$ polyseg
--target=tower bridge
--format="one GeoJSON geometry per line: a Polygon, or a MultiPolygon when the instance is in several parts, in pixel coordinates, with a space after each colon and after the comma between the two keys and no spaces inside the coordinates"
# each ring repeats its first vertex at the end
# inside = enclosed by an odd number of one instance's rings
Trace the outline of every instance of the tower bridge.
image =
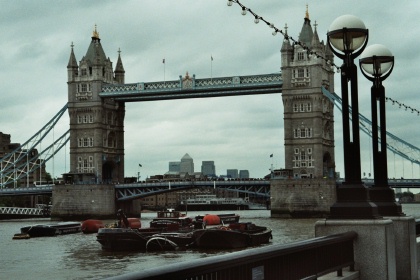
{"type": "MultiPolygon", "coordinates": [[[[125,83],[125,73],[120,52],[114,70],[111,61],[104,53],[96,26],[86,53],[78,63],[72,45],[67,69],[68,79],[67,109],[71,126],[59,143],[50,147],[55,151],[69,141],[70,149],[70,168],[63,178],[67,185],[52,187],[53,199],[52,215],[60,217],[89,216],[113,216],[115,212],[115,200],[129,202],[135,198],[168,191],[172,188],[191,188],[193,183],[181,183],[170,186],[158,185],[153,187],[144,185],[113,185],[112,182],[124,182],[124,131],[125,103],[192,98],[201,98],[280,93],[283,101],[284,129],[285,168],[292,171],[293,180],[276,180],[262,182],[260,186],[248,186],[244,183],[219,185],[240,192],[253,192],[260,195],[272,198],[272,216],[301,212],[307,215],[312,213],[324,215],[328,213],[331,206],[335,199],[336,178],[334,140],[334,108],[338,97],[327,93],[334,93],[334,70],[330,65],[334,58],[332,52],[319,38],[316,27],[313,29],[307,12],[299,37],[299,42],[315,51],[319,55],[312,55],[300,44],[292,43],[287,35],[280,46],[281,60],[281,73],[243,76],[200,78],[186,74],[173,81],[125,83]]],[[[16,151],[20,152],[16,162],[14,155],[0,160],[1,178],[0,183],[2,188],[0,194],[11,190],[7,187],[18,166],[21,174],[27,174],[31,169],[24,162],[29,162],[31,148],[20,147],[16,151]]],[[[405,157],[418,165],[418,155],[405,157]]],[[[38,189],[23,188],[15,192],[42,191],[38,189]]],[[[410,146],[411,151],[419,153],[418,147],[410,146]]]]}

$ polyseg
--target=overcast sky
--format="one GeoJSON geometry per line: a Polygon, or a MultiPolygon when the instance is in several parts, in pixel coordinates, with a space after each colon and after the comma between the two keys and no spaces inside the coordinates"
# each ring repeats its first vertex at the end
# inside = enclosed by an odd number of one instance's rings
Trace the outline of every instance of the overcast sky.
{"type": "MultiPolygon", "coordinates": [[[[177,80],[187,72],[200,78],[279,73],[281,65],[280,49],[283,39],[282,35],[273,36],[269,27],[263,23],[255,24],[251,15],[242,16],[240,7],[235,3],[231,8],[226,5],[227,1],[210,0],[96,1],[8,1],[0,0],[0,132],[11,134],[12,142],[24,143],[44,125],[67,103],[67,67],[72,41],[77,61],[82,59],[90,43],[93,29],[96,23],[105,54],[116,64],[119,47],[126,74],[125,83],[177,80]],[[166,61],[164,70],[163,57],[166,61]]],[[[226,174],[226,169],[248,169],[251,177],[262,177],[268,173],[272,163],[275,168],[284,168],[283,104],[280,94],[253,96],[177,100],[126,104],[125,131],[125,176],[135,176],[140,170],[142,179],[168,171],[168,161],[179,161],[186,152],[194,159],[195,171],[200,171],[202,161],[209,160],[215,161],[217,175],[226,174]]],[[[355,1],[317,1],[241,0],[243,4],[281,29],[287,22],[289,35],[297,39],[303,23],[307,3],[312,26],[316,20],[319,37],[325,41],[329,26],[339,15],[352,14],[362,19],[369,30],[369,44],[382,44],[388,47],[395,57],[395,70],[384,83],[386,96],[419,110],[420,100],[418,81],[420,58],[419,16],[420,2],[415,0],[402,2],[387,0],[355,1]]],[[[420,147],[419,117],[387,102],[387,130],[415,146],[420,147]]],[[[412,165],[389,152],[389,177],[419,178],[420,167],[412,165]]],[[[339,110],[335,109],[336,170],[344,176],[341,119],[339,110]]],[[[47,171],[56,176],[69,171],[69,146],[47,165],[47,171]]],[[[370,118],[370,83],[359,73],[360,112],[370,118]]],[[[362,172],[372,172],[370,140],[362,133],[362,172]]],[[[53,133],[57,137],[69,128],[67,112],[53,133]]],[[[335,87],[337,94],[341,96],[339,74],[335,75],[335,87]]],[[[340,59],[335,59],[336,64],[341,65],[340,59]]]]}

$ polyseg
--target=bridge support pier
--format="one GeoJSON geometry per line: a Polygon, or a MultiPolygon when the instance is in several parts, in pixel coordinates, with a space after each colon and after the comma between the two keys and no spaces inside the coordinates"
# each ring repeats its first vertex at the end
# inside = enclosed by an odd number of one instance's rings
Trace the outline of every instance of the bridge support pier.
{"type": "Polygon", "coordinates": [[[335,179],[312,179],[272,179],[270,182],[271,204],[271,217],[278,218],[302,218],[325,217],[329,215],[330,211],[330,207],[336,200],[336,183],[335,179]]]}
{"type": "Polygon", "coordinates": [[[115,198],[115,190],[114,185],[57,185],[53,187],[52,194],[52,205],[51,218],[59,220],[82,220],[91,218],[98,219],[115,219],[116,215],[115,198]]]}

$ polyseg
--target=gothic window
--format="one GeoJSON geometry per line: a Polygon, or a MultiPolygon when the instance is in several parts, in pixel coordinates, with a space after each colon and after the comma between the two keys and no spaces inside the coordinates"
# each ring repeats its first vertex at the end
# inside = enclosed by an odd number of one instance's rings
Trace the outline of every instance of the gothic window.
{"type": "Polygon", "coordinates": [[[304,69],[298,69],[298,76],[299,78],[303,78],[305,73],[303,72],[305,72],[304,69]]]}
{"type": "Polygon", "coordinates": [[[308,148],[307,151],[308,154],[312,154],[312,148],[308,148]]]}
{"type": "Polygon", "coordinates": [[[309,77],[310,75],[310,70],[308,67],[306,70],[306,77],[309,77]]]}
{"type": "Polygon", "coordinates": [[[306,154],[304,149],[302,149],[300,155],[300,160],[302,160],[302,161],[306,160],[306,154]]]}
{"type": "Polygon", "coordinates": [[[87,75],[87,71],[86,68],[82,68],[81,71],[82,76],[86,76],[87,75]]]}
{"type": "Polygon", "coordinates": [[[311,110],[311,103],[307,103],[307,111],[310,112],[311,110]]]}
{"type": "Polygon", "coordinates": [[[116,140],[115,133],[111,132],[110,134],[109,132],[108,139],[108,147],[116,147],[116,140]]]}
{"type": "Polygon", "coordinates": [[[93,115],[89,115],[89,123],[93,123],[93,115]]]}
{"type": "Polygon", "coordinates": [[[296,102],[293,107],[293,111],[296,112],[298,112],[299,108],[298,104],[296,102]]]}
{"type": "Polygon", "coordinates": [[[300,111],[303,112],[305,111],[305,107],[303,103],[301,103],[300,106],[300,111]]]}
{"type": "Polygon", "coordinates": [[[77,118],[79,124],[82,123],[82,116],[78,115],[77,118]]]}
{"type": "Polygon", "coordinates": [[[302,129],[300,130],[301,134],[300,137],[302,138],[306,138],[306,129],[302,129]]]}
{"type": "Polygon", "coordinates": [[[298,61],[300,61],[304,60],[304,52],[299,52],[298,55],[298,61]]]}
{"type": "Polygon", "coordinates": [[[89,138],[89,146],[92,147],[93,147],[93,138],[89,138]]]}
{"type": "Polygon", "coordinates": [[[82,161],[82,157],[78,157],[78,162],[81,162],[82,161]]]}
{"type": "Polygon", "coordinates": [[[88,118],[87,115],[84,115],[83,118],[83,123],[87,123],[88,122],[88,118]]]}
{"type": "Polygon", "coordinates": [[[295,154],[299,154],[299,149],[297,148],[295,148],[294,151],[295,154]]]}
{"type": "Polygon", "coordinates": [[[78,147],[83,147],[83,140],[84,139],[80,138],[78,140],[78,147]]]}
{"type": "Polygon", "coordinates": [[[87,90],[87,84],[81,84],[81,90],[82,92],[86,92],[87,90]]]}
{"type": "Polygon", "coordinates": [[[89,156],[89,162],[93,162],[93,156],[89,156]]]}
{"type": "Polygon", "coordinates": [[[295,129],[294,132],[294,138],[299,138],[299,129],[295,129]]]}
{"type": "Polygon", "coordinates": [[[83,145],[84,147],[88,147],[88,138],[84,138],[83,141],[83,145]]]}

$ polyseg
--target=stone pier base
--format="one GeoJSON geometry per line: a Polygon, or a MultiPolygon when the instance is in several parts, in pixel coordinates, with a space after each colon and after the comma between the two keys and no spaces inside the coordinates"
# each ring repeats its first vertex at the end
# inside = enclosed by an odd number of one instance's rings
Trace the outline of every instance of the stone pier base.
{"type": "Polygon", "coordinates": [[[317,217],[321,218],[329,216],[330,211],[330,207],[336,200],[336,181],[333,179],[320,179],[309,178],[305,179],[272,179],[270,183],[271,205],[271,217],[276,218],[312,218],[317,217]]]}
{"type": "Polygon", "coordinates": [[[418,271],[417,264],[417,253],[416,232],[416,228],[415,219],[410,216],[405,216],[403,217],[385,217],[385,219],[390,219],[393,223],[395,240],[396,258],[396,274],[398,280],[407,280],[418,279],[417,275],[418,271]]]}
{"type": "Polygon", "coordinates": [[[54,185],[52,193],[52,209],[51,218],[58,220],[72,220],[97,219],[115,219],[116,215],[115,202],[115,192],[114,185],[54,185]]]}
{"type": "Polygon", "coordinates": [[[317,221],[315,225],[315,236],[317,237],[352,231],[357,232],[358,236],[354,243],[354,247],[355,269],[360,272],[360,280],[391,280],[396,279],[396,265],[394,225],[391,219],[375,219],[373,220],[327,220],[317,221]]]}

